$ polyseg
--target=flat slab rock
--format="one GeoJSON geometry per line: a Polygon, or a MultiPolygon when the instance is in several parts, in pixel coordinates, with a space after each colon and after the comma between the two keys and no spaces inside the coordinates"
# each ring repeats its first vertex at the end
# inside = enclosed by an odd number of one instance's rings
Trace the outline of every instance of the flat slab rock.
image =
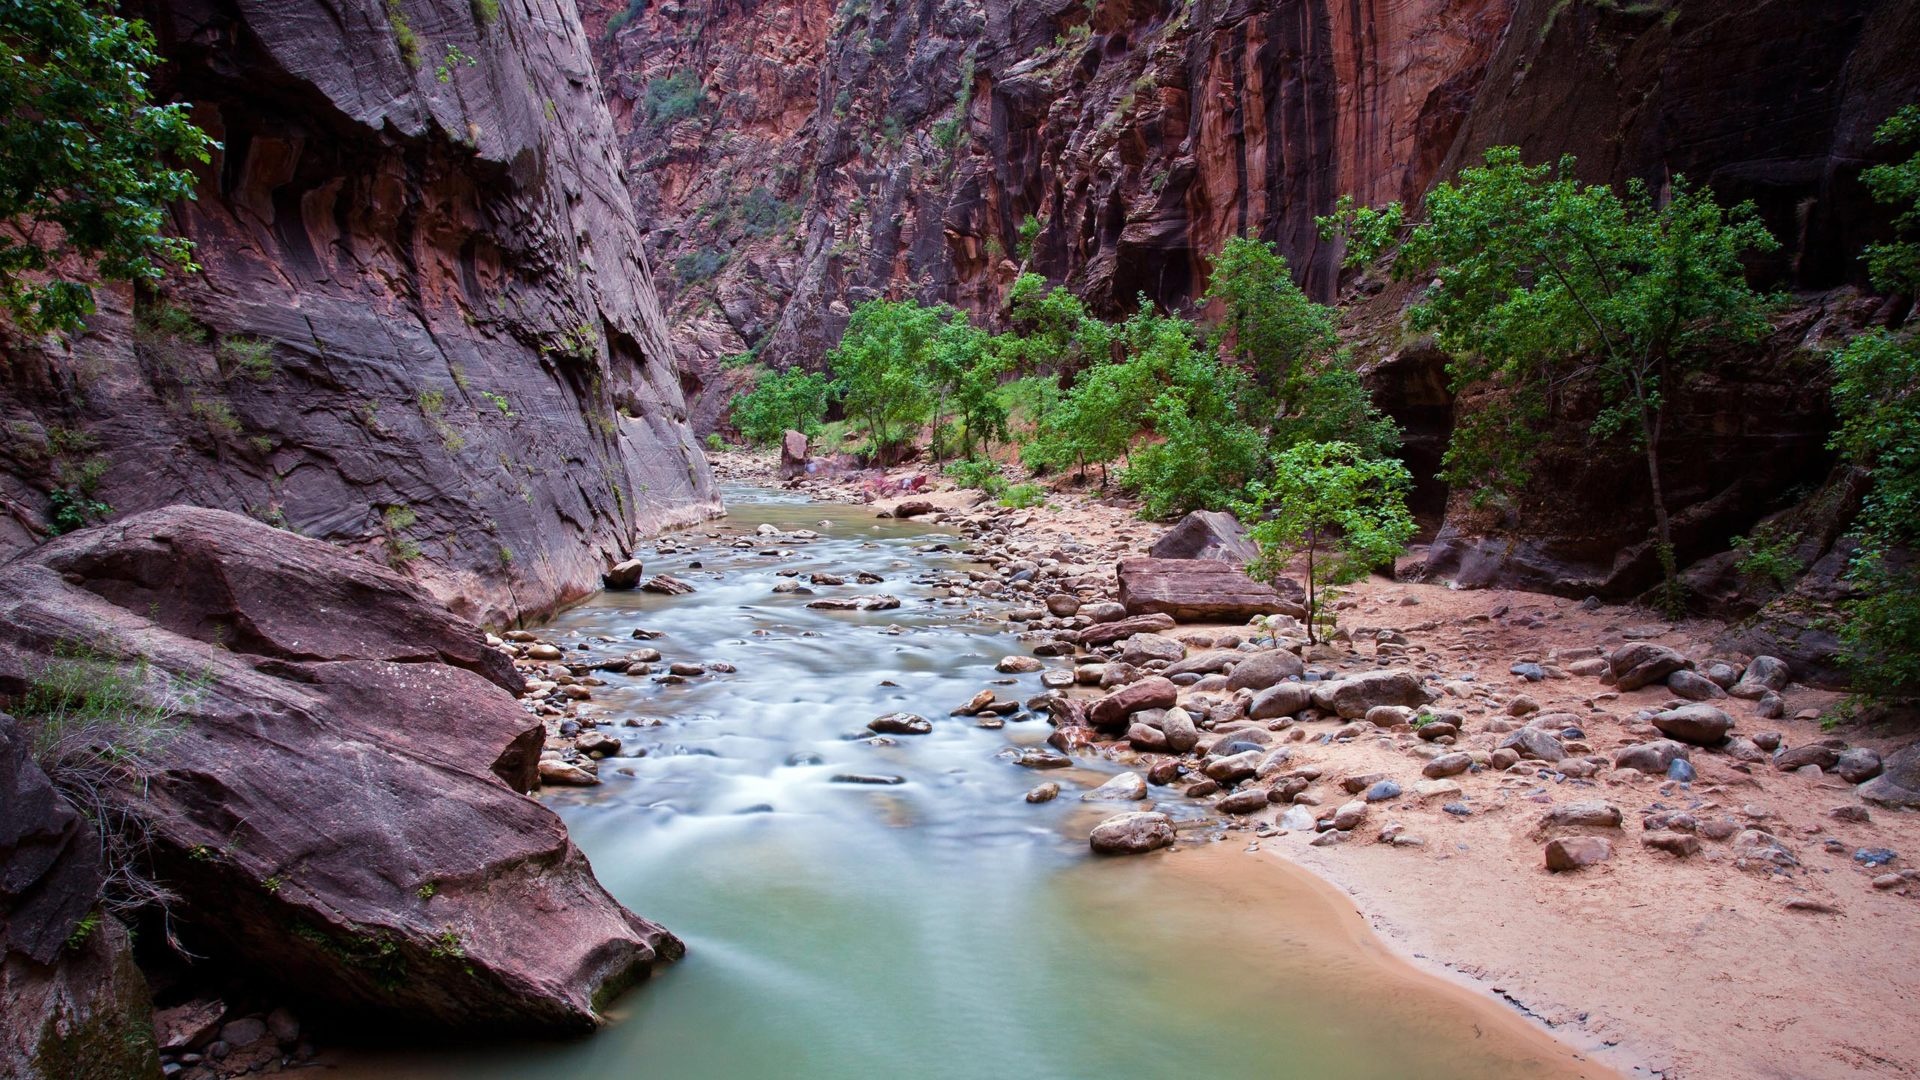
{"type": "Polygon", "coordinates": [[[554,812],[520,794],[535,783],[544,731],[516,700],[522,680],[476,627],[452,615],[411,580],[339,548],[223,511],[171,506],[63,536],[0,568],[0,685],[20,685],[46,667],[58,642],[87,641],[100,656],[144,656],[150,687],[173,683],[179,733],[150,752],[147,783],[112,791],[111,798],[149,827],[157,873],[179,895],[176,922],[197,951],[288,983],[316,1004],[429,1029],[556,1034],[589,1030],[600,1022],[594,1005],[684,950],[673,934],[625,910],[605,892],[554,812]],[[379,943],[378,965],[363,956],[367,941],[379,943]]]}
{"type": "Polygon", "coordinates": [[[1164,614],[1185,622],[1242,622],[1256,615],[1277,613],[1305,619],[1307,612],[1299,600],[1299,586],[1283,579],[1280,589],[1252,580],[1240,566],[1220,560],[1135,558],[1120,560],[1117,567],[1119,601],[1131,615],[1164,614]]]}

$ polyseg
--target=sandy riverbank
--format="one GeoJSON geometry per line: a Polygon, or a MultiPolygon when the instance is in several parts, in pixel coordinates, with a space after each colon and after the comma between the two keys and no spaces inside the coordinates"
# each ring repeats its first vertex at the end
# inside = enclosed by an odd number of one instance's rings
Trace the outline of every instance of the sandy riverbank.
{"type": "MultiPolygon", "coordinates": [[[[1412,956],[1460,974],[1581,1050],[1602,1048],[1601,1060],[1630,1073],[1688,1080],[1908,1076],[1920,1073],[1920,1025],[1909,1021],[1920,941],[1920,882],[1886,886],[1886,874],[1908,864],[1866,866],[1855,854],[1884,848],[1903,856],[1920,846],[1920,815],[1862,805],[1852,786],[1827,773],[1815,778],[1703,750],[1692,755],[1698,777],[1689,785],[1610,766],[1613,752],[1649,738],[1644,716],[1679,700],[1662,684],[1624,693],[1551,663],[1557,653],[1647,640],[1706,661],[1716,624],[1667,622],[1644,610],[1510,591],[1467,592],[1376,578],[1349,589],[1339,614],[1343,628],[1398,630],[1411,646],[1405,655],[1374,657],[1372,641],[1341,646],[1312,665],[1330,673],[1407,666],[1449,688],[1433,707],[1458,710],[1468,721],[1452,750],[1494,747],[1514,697],[1525,695],[1540,713],[1568,713],[1580,730],[1568,750],[1607,764],[1590,772],[1528,760],[1509,770],[1477,767],[1451,778],[1459,791],[1418,798],[1423,763],[1435,751],[1404,727],[1329,740],[1325,722],[1286,726],[1293,766],[1320,770],[1313,791],[1327,807],[1346,800],[1338,780],[1377,773],[1400,784],[1407,795],[1370,807],[1367,821],[1338,846],[1310,846],[1316,831],[1276,829],[1284,805],[1226,821],[1271,857],[1306,867],[1344,892],[1385,939],[1412,956]],[[1606,836],[1614,853],[1605,863],[1568,874],[1544,869],[1540,817],[1554,807],[1594,800],[1619,808],[1621,826],[1551,831],[1606,836]],[[1702,843],[1684,858],[1641,845],[1647,814],[1690,814],[1702,843]],[[1777,838],[1793,865],[1746,858],[1733,836],[1753,828],[1777,838]],[[1544,662],[1554,677],[1530,682],[1508,670],[1520,661],[1544,662]]],[[[988,554],[1015,557],[1078,542],[1102,548],[1101,555],[1139,553],[1161,532],[1116,501],[1066,494],[1044,509],[1012,511],[1018,527],[977,533],[988,554]]],[[[1834,704],[1834,695],[1790,684],[1785,691],[1786,719],[1762,719],[1753,701],[1725,698],[1711,702],[1735,718],[1737,735],[1778,733],[1785,746],[1805,746],[1831,734],[1886,753],[1900,742],[1851,729],[1823,733],[1817,718],[1834,704]]],[[[931,501],[953,524],[996,514],[967,493],[933,492],[931,501]]],[[[1095,752],[1141,771],[1163,757],[1104,741],[1095,752]]],[[[815,482],[820,498],[867,499],[858,487],[815,482]]],[[[1166,862],[1196,872],[1198,853],[1182,844],[1166,862]]],[[[1092,568],[1073,567],[1083,593],[1101,587],[1092,568]]],[[[1151,790],[1155,801],[1181,800],[1183,782],[1151,790]]],[[[1232,629],[1182,626],[1170,637],[1199,637],[1232,629]]]]}

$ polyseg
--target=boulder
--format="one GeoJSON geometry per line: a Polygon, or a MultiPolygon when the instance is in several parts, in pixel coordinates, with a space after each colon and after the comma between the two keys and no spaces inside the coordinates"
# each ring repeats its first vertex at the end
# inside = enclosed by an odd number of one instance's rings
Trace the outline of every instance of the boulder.
{"type": "Polygon", "coordinates": [[[604,588],[611,591],[628,591],[637,587],[643,576],[644,564],[639,558],[629,558],[614,565],[602,574],[602,583],[604,588]]]}
{"type": "Polygon", "coordinates": [[[789,429],[783,434],[778,472],[779,478],[784,481],[796,479],[806,474],[809,452],[808,438],[801,432],[789,429]]]}
{"type": "Polygon", "coordinates": [[[1285,649],[1273,649],[1251,654],[1238,654],[1242,657],[1228,674],[1228,688],[1236,690],[1241,689],[1264,690],[1291,678],[1297,678],[1304,673],[1304,665],[1300,657],[1285,649]]]}
{"type": "Polygon", "coordinates": [[[1132,558],[1117,563],[1119,599],[1131,615],[1164,614],[1185,622],[1244,622],[1255,615],[1278,613],[1304,618],[1307,612],[1300,602],[1298,586],[1282,579],[1284,592],[1250,578],[1241,567],[1220,560],[1132,558]]]}
{"type": "MultiPolygon", "coordinates": [[[[536,778],[544,731],[516,700],[522,681],[479,629],[451,615],[413,583],[384,566],[234,513],[174,506],[63,536],[0,568],[0,694],[15,694],[46,668],[63,642],[85,641],[101,658],[143,657],[146,692],[166,699],[179,733],[153,747],[141,785],[110,789],[111,799],[150,831],[155,872],[179,895],[174,922],[186,944],[202,955],[276,979],[320,1006],[431,1028],[534,1033],[582,1032],[598,1024],[596,1005],[683,948],[670,933],[628,912],[607,895],[551,810],[521,795],[536,778]],[[363,956],[368,941],[380,942],[378,964],[363,956]],[[430,885],[436,895],[430,913],[418,893],[430,885]]],[[[103,674],[130,670],[122,661],[101,659],[103,674]]]]}
{"type": "Polygon", "coordinates": [[[1171,709],[1178,701],[1178,687],[1165,677],[1152,676],[1127,685],[1094,703],[1088,711],[1089,720],[1095,727],[1120,727],[1133,713],[1152,708],[1171,709]]]}
{"type": "Polygon", "coordinates": [[[1619,808],[1612,804],[1597,800],[1589,800],[1568,803],[1553,807],[1540,817],[1537,828],[1542,829],[1562,827],[1592,827],[1619,828],[1624,818],[1619,808]]]}
{"type": "Polygon", "coordinates": [[[1711,705],[1694,704],[1658,713],[1649,719],[1654,727],[1672,739],[1698,746],[1713,746],[1723,741],[1734,726],[1734,721],[1727,713],[1711,705]]]}
{"type": "MultiPolygon", "coordinates": [[[[1248,655],[1235,649],[1209,649],[1172,663],[1163,673],[1170,677],[1185,674],[1212,674],[1220,672],[1245,660],[1248,655]]],[[[1126,660],[1126,653],[1123,648],[1122,658],[1126,660]]]]}
{"type": "Polygon", "coordinates": [[[1546,730],[1529,726],[1511,732],[1498,744],[1498,748],[1514,750],[1521,758],[1553,762],[1565,760],[1566,754],[1559,739],[1546,730]]]}
{"type": "Polygon", "coordinates": [[[1687,659],[1674,649],[1646,642],[1630,642],[1613,651],[1607,659],[1616,690],[1629,691],[1663,681],[1674,672],[1688,666],[1687,659]]]}
{"type": "Polygon", "coordinates": [[[1777,692],[1785,689],[1789,681],[1790,673],[1788,665],[1778,658],[1762,655],[1750,662],[1737,683],[1728,689],[1728,693],[1735,697],[1757,700],[1770,691],[1777,692]]]}
{"type": "Polygon", "coordinates": [[[924,735],[932,732],[931,722],[924,717],[904,712],[895,712],[878,717],[870,721],[867,726],[869,730],[879,734],[902,735],[924,735]]]}
{"type": "Polygon", "coordinates": [[[1920,741],[1894,752],[1882,763],[1882,773],[1860,785],[1860,798],[1885,807],[1920,807],[1920,741]]]}
{"type": "Polygon", "coordinates": [[[1175,841],[1175,832],[1170,818],[1164,813],[1135,811],[1105,819],[1094,827],[1089,836],[1090,847],[1095,853],[1112,855],[1139,854],[1170,846],[1175,841]]]}
{"type": "Polygon", "coordinates": [[[1649,775],[1664,776],[1674,760],[1688,758],[1690,751],[1686,745],[1666,739],[1661,739],[1625,747],[1614,755],[1614,767],[1624,769],[1630,768],[1649,775]]]}
{"type": "Polygon", "coordinates": [[[1713,681],[1702,675],[1687,669],[1682,669],[1671,673],[1666,680],[1666,686],[1678,696],[1691,701],[1705,701],[1726,698],[1728,693],[1713,681]]]}
{"type": "Polygon", "coordinates": [[[1267,791],[1261,788],[1251,787],[1223,796],[1215,804],[1215,808],[1223,813],[1238,815],[1250,814],[1263,810],[1270,804],[1267,791]]]}
{"type": "Polygon", "coordinates": [[[1407,671],[1384,670],[1356,674],[1333,681],[1311,684],[1312,702],[1320,708],[1350,719],[1362,719],[1371,708],[1381,705],[1395,705],[1417,708],[1434,700],[1434,695],[1427,691],[1417,676],[1407,671]]]}
{"type": "Polygon", "coordinates": [[[1839,751],[1829,746],[1813,743],[1780,750],[1770,760],[1776,770],[1784,772],[1791,771],[1810,765],[1822,771],[1834,768],[1837,764],[1840,756],[1839,751]]]}
{"type": "Polygon", "coordinates": [[[1295,716],[1312,704],[1312,685],[1299,682],[1282,682],[1260,692],[1253,698],[1248,707],[1248,715],[1252,720],[1265,720],[1295,716]]]}
{"type": "Polygon", "coordinates": [[[158,1077],[160,1064],[148,1014],[150,1005],[146,983],[133,963],[129,937],[118,921],[97,911],[102,878],[97,857],[99,841],[91,826],[62,798],[34,759],[29,730],[0,713],[0,1076],[22,1080],[67,1080],[71,1077],[158,1077]]]}
{"type": "Polygon", "coordinates": [[[1198,743],[1199,731],[1192,717],[1185,709],[1176,706],[1167,709],[1162,718],[1160,727],[1172,752],[1182,754],[1189,752],[1198,743]]]}
{"type": "Polygon", "coordinates": [[[1607,861],[1612,855],[1611,843],[1606,838],[1590,836],[1557,837],[1547,843],[1545,850],[1545,866],[1551,872],[1564,872],[1578,870],[1607,861]]]}
{"type": "Polygon", "coordinates": [[[1146,781],[1137,773],[1127,771],[1115,775],[1097,787],[1081,795],[1081,802],[1115,802],[1138,801],[1147,798],[1148,792],[1146,781]]]}
{"type": "Polygon", "coordinates": [[[1430,779],[1442,779],[1466,772],[1472,765],[1472,756],[1465,752],[1452,752],[1432,759],[1422,769],[1423,775],[1430,779]]]}
{"type": "Polygon", "coordinates": [[[1173,629],[1177,623],[1171,616],[1164,614],[1149,614],[1122,618],[1095,624],[1080,632],[1080,644],[1087,648],[1094,648],[1122,640],[1138,633],[1153,633],[1173,629]]]}
{"type": "Polygon", "coordinates": [[[1870,780],[1881,773],[1883,765],[1880,755],[1872,749],[1861,747],[1854,747],[1840,753],[1833,769],[1845,782],[1858,784],[1870,780]]]}
{"type": "MultiPolygon", "coordinates": [[[[1140,633],[1125,639],[1120,645],[1120,661],[1139,667],[1156,660],[1171,664],[1182,659],[1185,654],[1185,648],[1180,642],[1157,633],[1140,633]]],[[[1166,672],[1169,676],[1180,673],[1170,670],[1166,672]]]]}
{"type": "Polygon", "coordinates": [[[1200,510],[1189,513],[1152,544],[1147,553],[1156,560],[1198,560],[1219,561],[1243,568],[1259,557],[1258,547],[1247,537],[1245,530],[1234,516],[1225,512],[1200,510]]]}

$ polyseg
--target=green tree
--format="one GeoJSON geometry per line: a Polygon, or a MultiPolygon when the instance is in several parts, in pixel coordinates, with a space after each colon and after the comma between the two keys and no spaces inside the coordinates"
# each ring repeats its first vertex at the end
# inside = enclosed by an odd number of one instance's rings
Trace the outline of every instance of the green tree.
{"type": "Polygon", "coordinates": [[[798,430],[809,435],[817,433],[829,409],[834,385],[826,375],[794,369],[783,373],[761,370],[750,390],[736,394],[730,404],[732,424],[749,441],[764,445],[779,441],[788,429],[798,430]]]}
{"type": "Polygon", "coordinates": [[[933,393],[928,381],[929,349],[946,320],[940,310],[908,301],[870,300],[856,307],[839,345],[828,354],[829,365],[843,387],[846,412],[865,426],[873,454],[883,456],[910,440],[933,407],[933,393]]]}
{"type": "MultiPolygon", "coordinates": [[[[1894,220],[1897,239],[1867,247],[1866,254],[1870,274],[1877,287],[1889,292],[1920,293],[1920,148],[1904,160],[1863,170],[1861,179],[1878,201],[1900,208],[1894,220]]],[[[1875,142],[1892,146],[1920,146],[1920,104],[1909,104],[1893,114],[1875,130],[1875,142]]]]}
{"type": "Polygon", "coordinates": [[[1377,566],[1390,564],[1417,530],[1404,502],[1412,480],[1405,467],[1396,460],[1369,458],[1350,443],[1301,443],[1275,456],[1273,478],[1251,485],[1249,501],[1238,508],[1261,555],[1248,569],[1251,577],[1272,583],[1296,560],[1304,557],[1309,642],[1318,641],[1320,617],[1331,587],[1356,581],[1377,566]]]}
{"type": "MultiPolygon", "coordinates": [[[[1838,624],[1843,657],[1860,688],[1878,695],[1911,695],[1920,689],[1920,568],[1912,553],[1920,547],[1920,340],[1910,326],[1898,332],[1875,328],[1854,338],[1834,354],[1833,400],[1840,422],[1830,444],[1870,473],[1871,486],[1855,525],[1862,541],[1846,573],[1853,593],[1838,624]]],[[[1890,293],[1920,289],[1920,152],[1903,162],[1869,169],[1862,176],[1878,200],[1896,207],[1897,240],[1868,247],[1866,255],[1873,284],[1890,293]]],[[[1920,142],[1920,106],[1907,105],[1876,130],[1877,142],[1901,145],[1920,142]]]]}
{"type": "Polygon", "coordinates": [[[193,271],[191,242],[163,234],[168,203],[193,196],[193,174],[169,163],[208,161],[214,142],[190,121],[184,104],[154,105],[147,74],[160,62],[147,24],[117,16],[110,5],[83,0],[0,0],[0,45],[8,59],[0,68],[0,214],[7,227],[0,235],[0,301],[14,325],[30,333],[79,328],[95,306],[87,283],[63,279],[67,267],[88,264],[101,279],[153,282],[170,267],[193,271]]]}
{"type": "Polygon", "coordinates": [[[1286,261],[1272,243],[1244,236],[1229,238],[1214,261],[1205,301],[1222,306],[1223,316],[1210,335],[1210,344],[1252,372],[1271,412],[1282,413],[1300,397],[1300,385],[1337,348],[1335,309],[1312,302],[1295,284],[1286,261]]]}
{"type": "Polygon", "coordinates": [[[1138,398],[1136,428],[1143,423],[1158,438],[1132,453],[1122,482],[1140,494],[1145,516],[1165,519],[1191,510],[1228,506],[1261,468],[1265,447],[1263,434],[1240,414],[1251,389],[1247,375],[1202,349],[1195,329],[1184,319],[1156,315],[1145,309],[1123,328],[1138,398]]]}
{"type": "Polygon", "coordinates": [[[1398,203],[1381,210],[1359,209],[1343,198],[1335,215],[1320,220],[1322,231],[1347,235],[1350,262],[1370,261],[1396,237],[1402,237],[1395,276],[1434,280],[1411,315],[1414,327],[1437,333],[1456,393],[1477,387],[1499,388],[1503,403],[1459,419],[1446,458],[1447,480],[1484,496],[1525,484],[1557,390],[1578,380],[1600,392],[1601,408],[1591,427],[1597,437],[1624,434],[1646,460],[1656,547],[1670,604],[1677,602],[1677,568],[1660,455],[1670,391],[1678,375],[1715,343],[1752,341],[1766,332],[1772,303],[1745,283],[1743,257],[1779,246],[1746,203],[1727,210],[1677,176],[1663,201],[1636,180],[1622,196],[1610,187],[1577,183],[1571,156],[1553,165],[1528,166],[1513,146],[1488,149],[1484,165],[1463,170],[1458,182],[1438,185],[1425,202],[1425,221],[1409,222],[1398,203]]]}

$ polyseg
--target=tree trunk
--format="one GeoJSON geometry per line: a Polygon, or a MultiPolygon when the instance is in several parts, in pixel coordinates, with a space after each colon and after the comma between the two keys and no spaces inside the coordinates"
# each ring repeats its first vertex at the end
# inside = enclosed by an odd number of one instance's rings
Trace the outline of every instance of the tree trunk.
{"type": "Polygon", "coordinates": [[[1665,499],[1658,442],[1663,425],[1663,414],[1642,409],[1643,432],[1655,523],[1657,555],[1662,571],[1663,606],[1671,609],[1677,606],[1677,561],[1672,539],[1670,519],[1665,499]]]}
{"type": "Polygon", "coordinates": [[[1317,544],[1317,528],[1309,529],[1307,549],[1307,572],[1306,577],[1307,621],[1308,641],[1309,645],[1318,644],[1316,624],[1317,620],[1317,593],[1314,569],[1314,557],[1317,544]]]}

